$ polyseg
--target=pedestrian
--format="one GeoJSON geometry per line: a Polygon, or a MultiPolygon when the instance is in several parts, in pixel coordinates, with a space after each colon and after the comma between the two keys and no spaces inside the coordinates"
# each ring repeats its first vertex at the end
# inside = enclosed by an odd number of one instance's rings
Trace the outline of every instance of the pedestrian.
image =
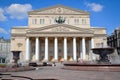
{"type": "Polygon", "coordinates": [[[53,62],[53,66],[56,66],[55,62],[53,62]]]}

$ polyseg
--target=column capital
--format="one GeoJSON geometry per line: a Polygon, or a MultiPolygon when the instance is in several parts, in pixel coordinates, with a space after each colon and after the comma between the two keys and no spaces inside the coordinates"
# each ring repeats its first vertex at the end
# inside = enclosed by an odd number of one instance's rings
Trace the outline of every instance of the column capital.
{"type": "Polygon", "coordinates": [[[81,38],[85,38],[87,37],[83,37],[81,38]]]}
{"type": "Polygon", "coordinates": [[[30,39],[30,37],[26,37],[25,40],[28,39],[30,39]]]}
{"type": "Polygon", "coordinates": [[[94,37],[89,38],[92,39],[94,39],[94,37]]]}
{"type": "Polygon", "coordinates": [[[53,37],[56,38],[58,38],[58,36],[53,37]]]}
{"type": "Polygon", "coordinates": [[[37,35],[36,38],[39,38],[37,35]]]}
{"type": "Polygon", "coordinates": [[[66,38],[68,37],[63,37],[66,38]]]}
{"type": "Polygon", "coordinates": [[[75,38],[77,37],[73,37],[73,39],[75,38]]]}

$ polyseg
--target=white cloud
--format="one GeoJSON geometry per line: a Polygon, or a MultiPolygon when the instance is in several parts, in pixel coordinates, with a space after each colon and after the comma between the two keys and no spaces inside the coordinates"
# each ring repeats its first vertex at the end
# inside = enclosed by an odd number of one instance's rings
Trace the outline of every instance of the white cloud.
{"type": "Polygon", "coordinates": [[[7,34],[9,33],[4,29],[0,27],[0,33],[7,34]]]}
{"type": "Polygon", "coordinates": [[[6,16],[4,15],[4,11],[1,7],[0,9],[0,21],[5,21],[6,20],[6,16]]]}
{"type": "Polygon", "coordinates": [[[87,7],[90,7],[91,10],[95,12],[99,12],[102,11],[103,7],[103,5],[95,3],[86,3],[87,7]]]}
{"type": "Polygon", "coordinates": [[[6,11],[10,16],[11,18],[22,19],[26,18],[27,16],[27,12],[31,10],[32,10],[32,6],[29,4],[12,4],[8,7],[7,7],[6,11]]]}

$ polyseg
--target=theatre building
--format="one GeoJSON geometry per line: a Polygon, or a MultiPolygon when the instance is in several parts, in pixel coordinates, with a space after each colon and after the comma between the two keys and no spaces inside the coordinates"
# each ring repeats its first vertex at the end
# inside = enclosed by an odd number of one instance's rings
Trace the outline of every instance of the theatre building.
{"type": "Polygon", "coordinates": [[[88,60],[92,60],[95,59],[95,54],[94,56],[90,48],[99,47],[101,43],[106,43],[106,30],[105,28],[93,27],[90,24],[90,13],[85,11],[75,9],[61,5],[57,5],[55,6],[54,6],[42,9],[35,10],[28,12],[28,25],[26,26],[13,27],[11,30],[11,51],[15,50],[19,50],[22,51],[20,55],[20,61],[39,61],[37,62],[44,61],[58,61],[62,60],[67,61],[75,61],[78,59],[88,60]]]}

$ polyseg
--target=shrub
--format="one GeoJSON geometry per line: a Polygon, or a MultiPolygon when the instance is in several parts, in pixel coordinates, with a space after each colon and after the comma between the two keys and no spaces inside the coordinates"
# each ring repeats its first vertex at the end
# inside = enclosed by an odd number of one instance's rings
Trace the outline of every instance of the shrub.
{"type": "Polygon", "coordinates": [[[0,64],[0,68],[4,68],[8,65],[5,64],[0,64]]]}

